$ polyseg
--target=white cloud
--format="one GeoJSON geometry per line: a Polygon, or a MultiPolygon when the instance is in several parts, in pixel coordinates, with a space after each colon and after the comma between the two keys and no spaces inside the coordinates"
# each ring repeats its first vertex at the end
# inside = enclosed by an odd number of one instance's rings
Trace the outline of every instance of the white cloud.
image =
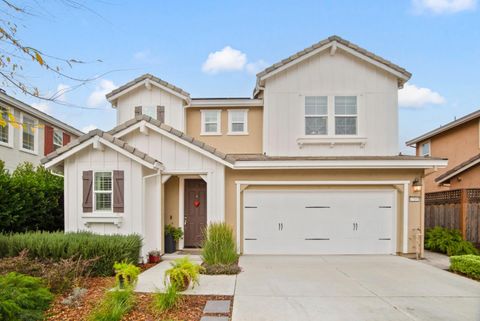
{"type": "Polygon", "coordinates": [[[50,107],[48,103],[43,101],[36,103],[32,103],[31,106],[43,112],[48,113],[46,112],[50,111],[50,107]]]}
{"type": "Polygon", "coordinates": [[[247,58],[246,54],[236,49],[226,46],[222,50],[214,52],[209,54],[207,60],[203,63],[202,67],[202,71],[209,73],[217,73],[223,71],[241,71],[244,69],[247,62],[247,58]]]}
{"type": "Polygon", "coordinates": [[[474,10],[477,4],[477,0],[412,0],[413,5],[414,9],[417,13],[430,12],[436,14],[444,14],[462,12],[460,11],[474,10]]]}
{"type": "Polygon", "coordinates": [[[91,124],[89,125],[88,125],[82,128],[81,131],[85,133],[88,133],[90,131],[99,128],[95,125],[91,124]]]}
{"type": "Polygon", "coordinates": [[[398,98],[400,107],[413,108],[418,108],[422,107],[426,105],[440,105],[446,103],[446,99],[437,92],[433,91],[428,88],[418,87],[415,85],[406,83],[403,89],[399,90],[398,94],[398,98]]]}
{"type": "Polygon", "coordinates": [[[67,92],[70,91],[71,87],[65,84],[59,84],[57,87],[57,92],[56,90],[55,96],[56,100],[60,101],[61,102],[66,102],[67,98],[67,92]]]}
{"type": "Polygon", "coordinates": [[[246,65],[246,71],[250,74],[256,75],[254,74],[256,74],[267,67],[269,65],[263,60],[257,60],[259,61],[248,63],[246,65]]]}
{"type": "Polygon", "coordinates": [[[113,82],[113,81],[105,79],[101,79],[99,83],[96,87],[94,91],[90,94],[87,100],[87,105],[90,107],[98,107],[103,105],[107,102],[106,99],[105,95],[111,91],[117,88],[117,87],[113,82]]]}

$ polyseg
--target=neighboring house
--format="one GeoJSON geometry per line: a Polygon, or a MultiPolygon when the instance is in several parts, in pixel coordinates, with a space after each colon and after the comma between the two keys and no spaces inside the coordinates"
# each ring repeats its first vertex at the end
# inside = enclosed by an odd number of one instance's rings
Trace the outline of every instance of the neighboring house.
{"type": "Polygon", "coordinates": [[[46,167],[62,169],[65,176],[65,225],[67,231],[88,230],[99,233],[140,233],[144,239],[143,255],[150,250],[163,248],[163,233],[166,223],[184,228],[185,236],[179,248],[201,246],[203,228],[210,222],[225,222],[234,228],[239,252],[250,254],[411,254],[424,248],[417,245],[417,235],[423,231],[423,194],[420,187],[426,169],[446,166],[447,160],[440,158],[398,155],[398,89],[412,76],[406,70],[334,35],[258,73],[253,98],[193,98],[183,90],[149,74],[139,77],[106,95],[117,112],[117,126],[108,132],[92,131],[43,159],[46,167]]]}
{"type": "Polygon", "coordinates": [[[6,170],[13,171],[20,164],[28,161],[35,165],[39,165],[42,158],[57,149],[69,143],[72,139],[76,139],[84,133],[63,122],[50,116],[27,104],[20,101],[0,90],[0,160],[4,161],[6,170]]]}
{"type": "Polygon", "coordinates": [[[440,168],[427,171],[425,179],[425,189],[426,193],[453,189],[480,188],[480,166],[476,166],[480,163],[480,110],[462,117],[407,142],[406,145],[416,148],[416,155],[421,156],[428,156],[448,158],[448,166],[444,168],[440,168]]]}

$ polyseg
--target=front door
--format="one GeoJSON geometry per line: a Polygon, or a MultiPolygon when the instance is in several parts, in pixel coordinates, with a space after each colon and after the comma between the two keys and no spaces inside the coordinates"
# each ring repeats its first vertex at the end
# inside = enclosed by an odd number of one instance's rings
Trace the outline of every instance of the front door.
{"type": "Polygon", "coordinates": [[[207,206],[207,190],[206,182],[201,179],[185,179],[184,204],[184,247],[201,247],[203,239],[203,231],[206,226],[207,218],[206,212],[207,206]]]}

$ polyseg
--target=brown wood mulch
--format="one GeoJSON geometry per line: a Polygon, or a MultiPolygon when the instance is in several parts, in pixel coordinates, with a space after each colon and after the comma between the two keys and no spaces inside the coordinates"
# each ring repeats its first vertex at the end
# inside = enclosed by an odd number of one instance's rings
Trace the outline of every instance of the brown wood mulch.
{"type": "MultiPolygon", "coordinates": [[[[127,314],[122,320],[127,321],[148,321],[161,320],[184,321],[199,321],[203,314],[203,310],[207,300],[231,300],[230,313],[227,317],[231,317],[233,298],[232,296],[212,296],[188,295],[182,296],[177,307],[165,313],[158,313],[152,309],[153,294],[149,293],[137,293],[134,309],[127,314]]],[[[84,286],[88,291],[86,295],[80,299],[77,305],[68,306],[61,303],[66,295],[57,297],[51,307],[46,313],[46,320],[53,321],[84,321],[88,319],[88,315],[93,309],[102,299],[105,291],[113,287],[115,282],[114,277],[94,277],[86,279],[84,286]]]]}

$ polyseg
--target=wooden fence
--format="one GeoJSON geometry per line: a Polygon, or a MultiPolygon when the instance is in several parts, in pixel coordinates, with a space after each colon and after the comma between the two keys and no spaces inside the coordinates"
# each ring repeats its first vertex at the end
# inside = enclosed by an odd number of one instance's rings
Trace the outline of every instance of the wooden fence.
{"type": "Polygon", "coordinates": [[[457,229],[461,231],[464,238],[465,239],[474,243],[480,243],[480,189],[459,189],[446,191],[429,193],[425,193],[425,229],[432,228],[436,226],[440,226],[452,229],[457,229]]]}

